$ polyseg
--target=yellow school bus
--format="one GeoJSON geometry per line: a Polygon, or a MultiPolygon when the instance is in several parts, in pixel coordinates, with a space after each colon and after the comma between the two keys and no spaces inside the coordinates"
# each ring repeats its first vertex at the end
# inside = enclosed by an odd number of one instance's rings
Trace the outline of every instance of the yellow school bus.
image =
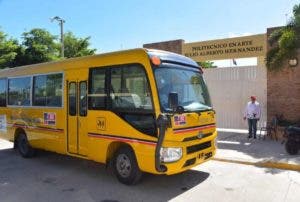
{"type": "Polygon", "coordinates": [[[215,113],[212,108],[207,87],[203,78],[203,72],[196,62],[184,56],[164,51],[141,49],[130,50],[97,55],[6,69],[0,71],[0,137],[13,142],[15,147],[24,158],[35,156],[36,149],[41,149],[108,164],[114,171],[119,181],[125,184],[133,184],[138,182],[144,172],[169,175],[182,172],[208,160],[214,156],[216,150],[215,141],[217,134],[216,130],[215,113]]]}

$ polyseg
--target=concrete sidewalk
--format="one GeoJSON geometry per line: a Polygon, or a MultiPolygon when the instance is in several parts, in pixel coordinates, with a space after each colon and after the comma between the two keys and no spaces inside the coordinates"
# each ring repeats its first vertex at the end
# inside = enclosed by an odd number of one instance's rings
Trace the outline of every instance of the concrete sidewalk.
{"type": "Polygon", "coordinates": [[[296,155],[289,155],[285,150],[285,146],[281,140],[277,141],[266,138],[265,140],[261,139],[248,139],[248,135],[246,131],[238,130],[218,130],[218,136],[217,140],[218,144],[218,148],[217,153],[214,159],[220,161],[253,165],[264,167],[283,169],[300,171],[300,154],[296,155]]]}

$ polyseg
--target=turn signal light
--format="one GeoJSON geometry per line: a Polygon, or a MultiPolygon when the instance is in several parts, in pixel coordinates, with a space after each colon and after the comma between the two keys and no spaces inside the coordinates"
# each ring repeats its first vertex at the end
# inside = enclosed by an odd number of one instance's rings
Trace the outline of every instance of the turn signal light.
{"type": "Polygon", "coordinates": [[[157,66],[159,66],[161,63],[161,61],[159,57],[155,56],[151,57],[151,59],[152,64],[153,64],[157,66]]]}

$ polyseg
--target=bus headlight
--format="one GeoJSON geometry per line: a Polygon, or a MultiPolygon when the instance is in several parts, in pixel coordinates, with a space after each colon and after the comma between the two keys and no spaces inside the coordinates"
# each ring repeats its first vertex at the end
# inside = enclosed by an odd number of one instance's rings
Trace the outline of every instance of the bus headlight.
{"type": "Polygon", "coordinates": [[[182,156],[182,148],[175,148],[167,147],[165,148],[161,148],[160,153],[160,159],[161,161],[166,163],[173,162],[179,160],[182,156]]]}

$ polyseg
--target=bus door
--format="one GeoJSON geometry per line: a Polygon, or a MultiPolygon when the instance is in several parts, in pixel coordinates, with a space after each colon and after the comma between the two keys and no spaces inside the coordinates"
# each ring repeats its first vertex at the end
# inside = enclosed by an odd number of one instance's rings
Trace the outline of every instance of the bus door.
{"type": "Polygon", "coordinates": [[[83,155],[87,155],[87,138],[88,140],[87,131],[87,70],[76,70],[68,72],[67,79],[68,77],[67,84],[68,88],[67,93],[68,100],[67,101],[67,105],[68,113],[67,117],[68,131],[67,140],[68,152],[75,154],[83,155]]]}

